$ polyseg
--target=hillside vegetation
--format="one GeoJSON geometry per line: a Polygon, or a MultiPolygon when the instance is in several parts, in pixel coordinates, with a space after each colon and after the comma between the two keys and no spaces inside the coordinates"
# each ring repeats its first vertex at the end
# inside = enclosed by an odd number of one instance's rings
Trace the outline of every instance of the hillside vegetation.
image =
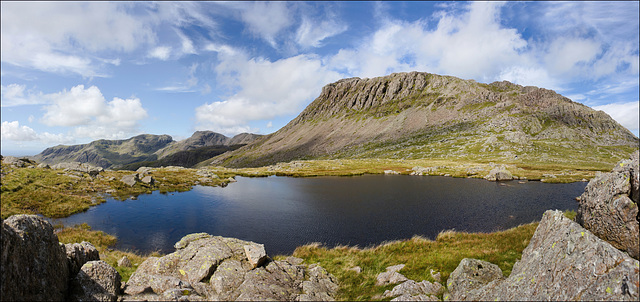
{"type": "Polygon", "coordinates": [[[325,86],[320,95],[301,114],[280,130],[232,152],[228,152],[204,163],[229,167],[257,167],[295,160],[380,159],[403,160],[435,160],[509,164],[525,169],[533,167],[539,170],[562,170],[605,169],[638,148],[638,138],[606,114],[570,100],[550,90],[529,86],[525,87],[504,81],[484,84],[452,77],[425,73],[411,72],[370,79],[349,78],[325,86]]]}

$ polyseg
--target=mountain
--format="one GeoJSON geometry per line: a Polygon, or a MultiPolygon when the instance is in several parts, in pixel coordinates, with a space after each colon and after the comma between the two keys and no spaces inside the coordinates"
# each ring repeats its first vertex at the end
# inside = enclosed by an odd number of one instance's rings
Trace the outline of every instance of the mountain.
{"type": "Polygon", "coordinates": [[[227,151],[236,149],[242,145],[247,144],[261,135],[243,133],[230,138],[218,133],[207,131],[197,131],[190,138],[180,141],[174,141],[170,135],[155,135],[145,134],[122,140],[98,140],[87,144],[67,146],[61,145],[45,149],[42,153],[32,157],[35,161],[51,164],[76,161],[106,168],[117,168],[127,167],[139,163],[175,165],[193,166],[195,160],[204,160],[227,151]]]}
{"type": "Polygon", "coordinates": [[[62,145],[48,148],[33,157],[34,160],[49,164],[54,164],[62,162],[71,162],[75,161],[105,168],[116,167],[134,162],[152,160],[156,160],[158,156],[153,153],[166,147],[175,141],[168,135],[156,135],[144,134],[123,140],[99,140],[86,144],[66,146],[62,145]]]}
{"type": "Polygon", "coordinates": [[[487,162],[491,161],[518,160],[522,162],[550,163],[572,161],[589,161],[615,157],[622,158],[638,147],[638,138],[603,112],[594,110],[547,89],[529,86],[524,87],[505,81],[486,84],[454,77],[417,72],[409,72],[368,79],[354,78],[344,79],[325,86],[320,95],[298,116],[277,132],[267,135],[240,149],[222,154],[209,162],[213,164],[235,167],[254,167],[300,159],[375,158],[407,159],[434,158],[462,159],[487,162]]]}

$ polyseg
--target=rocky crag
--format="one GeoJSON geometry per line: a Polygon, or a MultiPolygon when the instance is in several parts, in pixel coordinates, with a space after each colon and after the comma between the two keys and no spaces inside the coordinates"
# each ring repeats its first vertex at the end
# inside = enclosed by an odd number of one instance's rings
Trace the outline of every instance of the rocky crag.
{"type": "Polygon", "coordinates": [[[550,90],[529,86],[525,87],[504,81],[485,84],[453,77],[417,72],[410,72],[369,79],[351,78],[326,85],[319,96],[297,117],[281,129],[237,150],[220,155],[211,164],[233,167],[255,167],[301,159],[362,158],[416,159],[423,158],[449,158],[488,161],[514,160],[546,163],[571,161],[596,162],[603,158],[622,158],[638,146],[638,138],[606,114],[570,100],[550,90]]]}
{"type": "Polygon", "coordinates": [[[273,260],[268,257],[262,245],[232,238],[215,237],[207,234],[190,234],[175,244],[176,252],[159,258],[151,257],[141,264],[126,284],[121,282],[120,274],[106,262],[99,260],[99,254],[91,244],[86,242],[64,245],[59,242],[49,222],[36,215],[14,215],[2,222],[2,252],[1,256],[2,300],[13,301],[111,301],[226,300],[262,301],[266,300],[291,301],[332,300],[338,287],[335,278],[320,266],[302,264],[302,259],[291,257],[284,260],[273,260]]]}
{"type": "Polygon", "coordinates": [[[629,160],[623,160],[618,163],[611,173],[604,173],[591,180],[580,199],[579,212],[575,222],[567,218],[559,211],[546,211],[532,239],[523,253],[521,260],[514,265],[511,275],[505,279],[497,265],[474,259],[464,259],[447,280],[448,293],[444,297],[454,300],[578,300],[638,301],[639,296],[639,281],[638,242],[640,235],[638,231],[638,209],[637,198],[639,190],[638,174],[639,164],[637,150],[629,160]]]}
{"type": "MultiPolygon", "coordinates": [[[[210,155],[203,160],[230,150],[229,146],[238,146],[247,144],[260,137],[259,135],[243,133],[230,138],[218,133],[210,131],[197,131],[189,138],[179,141],[174,141],[170,135],[155,135],[145,134],[122,140],[99,140],[86,144],[67,146],[62,145],[48,148],[39,154],[32,157],[36,161],[51,165],[66,162],[80,162],[104,168],[116,168],[135,163],[157,161],[179,153],[183,153],[182,157],[193,156],[194,151],[200,150],[200,153],[205,153],[210,155]],[[210,147],[218,147],[215,151],[210,147]]],[[[175,158],[169,165],[177,165],[181,158],[175,158]]]]}

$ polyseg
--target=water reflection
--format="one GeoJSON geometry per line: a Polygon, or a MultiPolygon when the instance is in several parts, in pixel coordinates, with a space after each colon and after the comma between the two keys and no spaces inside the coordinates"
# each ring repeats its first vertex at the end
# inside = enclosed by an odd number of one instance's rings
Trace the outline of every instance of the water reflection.
{"type": "Polygon", "coordinates": [[[86,212],[61,220],[66,226],[86,222],[95,229],[115,234],[119,237],[119,247],[148,252],[158,249],[166,253],[173,251],[173,244],[186,234],[201,232],[264,243],[269,254],[291,253],[296,246],[312,242],[321,242],[331,246],[341,244],[367,246],[390,240],[409,238],[416,235],[434,238],[441,230],[452,229],[471,232],[501,230],[540,219],[546,209],[577,209],[574,198],[584,191],[585,183],[562,184],[526,183],[508,182],[506,186],[493,182],[475,179],[457,179],[446,177],[422,177],[395,175],[367,175],[355,177],[286,178],[282,177],[254,178],[238,178],[238,182],[224,188],[196,187],[191,191],[166,195],[157,193],[140,196],[138,200],[119,201],[111,200],[86,212]]]}

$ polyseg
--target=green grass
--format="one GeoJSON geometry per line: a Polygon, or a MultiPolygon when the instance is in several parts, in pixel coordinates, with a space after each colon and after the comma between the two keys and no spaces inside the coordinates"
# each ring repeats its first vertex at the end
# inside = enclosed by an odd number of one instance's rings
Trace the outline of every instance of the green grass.
{"type": "Polygon", "coordinates": [[[60,226],[56,226],[56,233],[61,243],[79,243],[83,241],[87,241],[94,245],[98,251],[101,259],[116,269],[122,277],[122,281],[126,282],[144,260],[151,256],[162,256],[157,252],[153,252],[147,255],[141,255],[137,253],[128,251],[115,250],[111,248],[116,244],[117,240],[115,236],[107,234],[101,231],[93,231],[89,225],[83,224],[65,228],[60,228],[60,226]],[[132,263],[131,267],[118,266],[118,262],[123,256],[127,256],[132,263]]]}
{"type": "MultiPolygon", "coordinates": [[[[157,169],[150,174],[157,180],[153,186],[139,182],[131,187],[119,181],[123,176],[134,173],[130,171],[107,171],[100,173],[98,177],[93,178],[87,174],[77,173],[77,175],[70,176],[61,170],[34,168],[12,168],[6,165],[2,165],[3,177],[0,189],[2,201],[1,206],[1,219],[17,214],[41,214],[47,217],[56,218],[64,217],[87,210],[92,206],[105,202],[105,197],[109,195],[116,199],[123,200],[143,194],[149,194],[155,191],[163,193],[188,191],[199,182],[200,176],[196,175],[197,170],[191,169],[180,169],[176,170],[165,168],[157,169]]],[[[221,173],[219,178],[200,185],[217,186],[228,182],[227,178],[236,174],[221,173]]]]}
{"type": "Polygon", "coordinates": [[[484,260],[498,265],[506,277],[510,274],[514,264],[521,256],[524,249],[528,244],[538,224],[531,223],[504,231],[492,233],[467,233],[448,231],[440,233],[434,242],[417,236],[409,240],[393,242],[371,248],[343,247],[338,247],[330,249],[314,244],[298,247],[292,255],[304,259],[307,264],[318,263],[338,278],[340,287],[337,300],[382,300],[381,295],[394,286],[375,286],[377,274],[384,272],[386,267],[398,264],[407,265],[399,272],[408,278],[419,282],[423,280],[434,281],[430,275],[430,269],[440,272],[443,284],[463,258],[474,258],[484,260]],[[359,265],[363,271],[359,274],[348,269],[359,265]]]}

